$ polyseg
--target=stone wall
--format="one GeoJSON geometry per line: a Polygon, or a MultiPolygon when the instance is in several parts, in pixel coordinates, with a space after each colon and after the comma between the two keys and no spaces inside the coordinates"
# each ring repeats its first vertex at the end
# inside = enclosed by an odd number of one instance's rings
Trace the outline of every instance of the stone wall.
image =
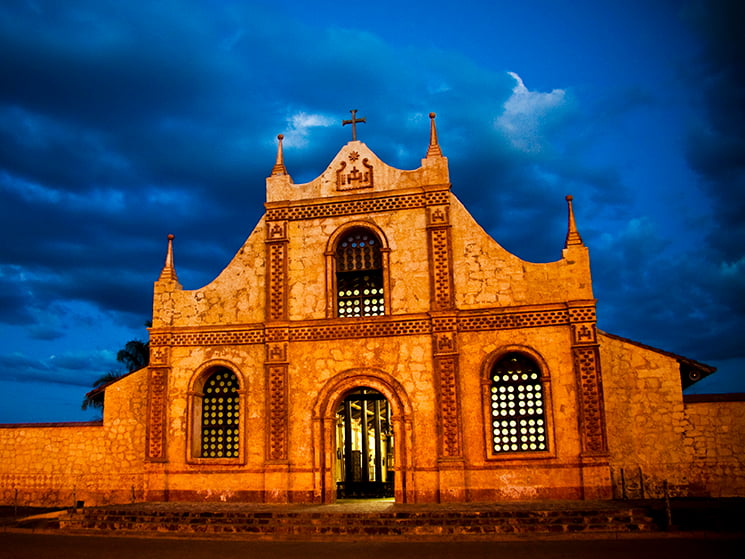
{"type": "Polygon", "coordinates": [[[742,457],[745,453],[745,401],[684,402],[678,362],[674,356],[613,336],[601,335],[601,354],[610,456],[615,498],[660,498],[666,491],[673,496],[745,496],[745,464],[742,457]]]}
{"type": "MultiPolygon", "coordinates": [[[[354,143],[334,160],[322,177],[305,185],[294,185],[286,175],[274,175],[267,180],[267,211],[228,267],[211,283],[197,290],[185,290],[173,283],[156,283],[151,344],[168,376],[167,463],[151,479],[159,494],[199,499],[327,500],[331,482],[324,478],[337,452],[321,424],[334,420],[335,409],[322,418],[310,413],[310,402],[318,402],[322,388],[350,371],[357,371],[357,387],[376,380],[412,407],[397,434],[397,491],[405,485],[408,498],[420,501],[584,497],[587,484],[597,496],[610,486],[606,475],[591,476],[582,463],[577,385],[572,350],[574,328],[584,328],[594,344],[594,308],[587,248],[573,245],[555,263],[529,263],[507,252],[477,224],[450,190],[444,159],[425,159],[422,172],[404,172],[382,165],[364,145],[354,143]],[[551,383],[547,398],[551,410],[551,456],[504,459],[488,455],[490,413],[485,396],[485,364],[492,354],[509,348],[537,356],[551,383]],[[234,370],[245,390],[244,447],[240,461],[230,464],[205,463],[190,456],[190,393],[196,377],[215,365],[234,370]],[[338,234],[358,225],[374,230],[382,245],[387,316],[336,320],[333,255],[338,234]],[[338,189],[337,173],[353,161],[374,162],[375,179],[370,191],[338,189]],[[458,324],[457,310],[469,312],[463,330],[458,324]],[[278,446],[287,450],[280,460],[271,454],[278,446]],[[272,378],[283,387],[275,391],[272,378]]],[[[340,387],[328,398],[342,399],[340,387]]]]}
{"type": "Polygon", "coordinates": [[[565,249],[561,259],[547,263],[534,263],[525,261],[507,251],[485,232],[456,197],[452,195],[450,209],[454,229],[453,238],[453,267],[457,305],[460,309],[536,305],[569,301],[593,299],[588,250],[583,246],[575,246],[565,249]]]}
{"type": "Polygon", "coordinates": [[[745,496],[745,394],[725,394],[721,395],[690,395],[684,397],[685,411],[688,424],[684,444],[689,464],[688,480],[691,493],[722,497],[745,496]]]}
{"type": "Polygon", "coordinates": [[[176,279],[171,243],[161,278],[155,283],[150,368],[131,374],[106,388],[106,413],[101,423],[39,426],[21,425],[0,427],[0,499],[7,503],[46,505],[170,499],[285,502],[330,502],[335,498],[336,412],[346,392],[368,386],[384,395],[391,406],[395,442],[396,498],[399,503],[557,498],[609,498],[612,476],[620,497],[651,496],[665,486],[677,494],[743,495],[743,402],[683,402],[677,359],[663,352],[596,331],[588,250],[579,242],[568,243],[557,262],[529,263],[507,252],[477,224],[451,191],[444,157],[428,157],[420,170],[402,171],[386,166],[361,142],[350,142],[319,179],[295,186],[287,174],[268,178],[266,212],[228,266],[208,286],[184,291],[176,279]],[[496,455],[491,450],[489,371],[495,360],[509,350],[527,353],[540,365],[545,393],[548,451],[496,455]],[[336,318],[334,255],[337,238],[357,225],[369,228],[380,238],[386,316],[336,318]],[[217,367],[228,367],[240,381],[240,457],[204,459],[198,450],[201,433],[194,416],[201,405],[200,382],[217,367]],[[369,170],[362,189],[359,173],[346,175],[357,164],[369,170]]]}
{"type": "Polygon", "coordinates": [[[105,416],[102,422],[58,424],[21,424],[0,426],[0,503],[36,506],[72,506],[78,501],[84,501],[86,505],[127,502],[142,499],[146,488],[143,473],[145,392],[142,387],[143,370],[123,378],[106,392],[105,416]]]}

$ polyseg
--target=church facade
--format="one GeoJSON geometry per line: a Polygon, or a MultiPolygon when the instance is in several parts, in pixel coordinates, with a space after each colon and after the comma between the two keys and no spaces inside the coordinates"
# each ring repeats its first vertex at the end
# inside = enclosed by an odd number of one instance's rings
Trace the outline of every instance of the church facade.
{"type": "Polygon", "coordinates": [[[401,170],[388,166],[354,135],[316,180],[295,185],[285,166],[280,135],[276,164],[266,182],[265,213],[233,259],[215,280],[200,289],[184,290],[177,279],[172,236],[168,241],[165,265],[155,284],[149,366],[105,387],[105,414],[101,423],[1,426],[0,431],[0,498],[4,503],[55,504],[171,500],[330,503],[340,499],[391,497],[402,503],[468,502],[537,499],[602,499],[659,496],[664,488],[673,495],[745,496],[745,402],[741,396],[683,397],[682,388],[715,370],[706,365],[598,330],[588,251],[579,234],[568,195],[568,228],[561,259],[550,263],[529,263],[506,251],[479,226],[451,191],[447,160],[441,152],[432,113],[427,154],[418,170],[401,170]]]}

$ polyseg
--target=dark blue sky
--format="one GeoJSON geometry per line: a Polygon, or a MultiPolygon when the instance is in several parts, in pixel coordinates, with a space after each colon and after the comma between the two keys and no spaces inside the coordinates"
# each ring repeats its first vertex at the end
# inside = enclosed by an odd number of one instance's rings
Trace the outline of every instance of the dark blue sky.
{"type": "Polygon", "coordinates": [[[273,167],[277,133],[285,134],[285,162],[296,183],[317,177],[350,136],[340,123],[354,107],[367,118],[357,135],[388,164],[407,169],[418,167],[428,140],[428,112],[437,111],[440,142],[450,164],[454,192],[500,244],[527,261],[551,261],[560,258],[566,226],[565,194],[573,194],[579,230],[590,248],[599,328],[719,367],[720,371],[694,388],[702,392],[745,391],[745,44],[745,4],[739,1],[650,1],[394,2],[142,2],[6,0],[0,4],[0,296],[0,422],[78,420],[92,417],[78,408],[94,379],[117,366],[115,352],[130,338],[146,339],[153,283],[162,267],[167,233],[176,234],[176,267],[185,289],[207,284],[226,266],[263,213],[264,179],[273,167]]]}

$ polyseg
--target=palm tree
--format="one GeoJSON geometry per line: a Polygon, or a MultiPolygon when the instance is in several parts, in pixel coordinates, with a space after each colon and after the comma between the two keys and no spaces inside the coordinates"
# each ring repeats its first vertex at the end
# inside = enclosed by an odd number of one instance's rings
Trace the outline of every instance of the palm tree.
{"type": "Polygon", "coordinates": [[[93,390],[87,393],[82,403],[81,408],[86,411],[89,408],[103,410],[104,400],[104,392],[103,388],[109,384],[122,377],[124,373],[111,370],[97,379],[93,384],[93,390]]]}
{"type": "MultiPolygon", "coordinates": [[[[97,379],[93,384],[93,389],[85,395],[81,406],[84,411],[90,408],[103,410],[104,402],[104,388],[126,374],[139,370],[147,366],[149,362],[149,342],[144,342],[140,340],[130,340],[117,354],[117,361],[125,367],[126,371],[118,370],[111,370],[97,379]]],[[[145,325],[149,326],[150,322],[145,325]]]]}
{"type": "Polygon", "coordinates": [[[124,348],[118,351],[116,360],[123,364],[128,372],[132,372],[140,369],[148,365],[149,361],[149,342],[143,342],[140,340],[131,340],[125,344],[124,348]]]}

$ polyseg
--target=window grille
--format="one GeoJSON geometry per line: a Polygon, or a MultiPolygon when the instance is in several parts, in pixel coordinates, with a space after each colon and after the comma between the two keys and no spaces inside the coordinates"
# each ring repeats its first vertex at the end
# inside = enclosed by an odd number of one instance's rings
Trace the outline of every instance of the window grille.
{"type": "Polygon", "coordinates": [[[494,453],[521,452],[543,452],[548,450],[548,442],[546,420],[544,391],[539,368],[533,360],[521,353],[509,353],[497,362],[492,370],[490,392],[491,399],[492,449],[494,453]]]}
{"type": "Polygon", "coordinates": [[[342,317],[377,316],[385,313],[383,290],[383,274],[380,242],[374,234],[366,229],[354,229],[342,237],[337,247],[336,260],[337,316],[342,317]]]}
{"type": "Polygon", "coordinates": [[[238,381],[234,373],[226,369],[220,369],[208,377],[205,383],[202,406],[201,457],[206,458],[237,458],[239,454],[239,420],[240,416],[238,386],[238,381]]]}

